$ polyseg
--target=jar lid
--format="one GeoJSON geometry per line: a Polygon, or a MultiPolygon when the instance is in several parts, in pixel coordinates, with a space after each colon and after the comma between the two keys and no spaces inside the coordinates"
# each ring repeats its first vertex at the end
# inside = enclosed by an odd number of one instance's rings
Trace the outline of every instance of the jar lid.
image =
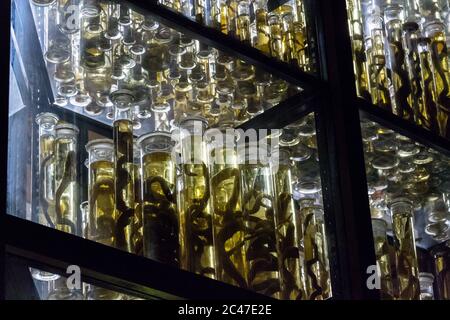
{"type": "Polygon", "coordinates": [[[121,89],[113,92],[110,95],[110,99],[116,107],[121,108],[129,108],[130,104],[134,103],[135,99],[133,92],[130,90],[125,89],[121,89]]]}
{"type": "Polygon", "coordinates": [[[35,120],[38,125],[43,125],[47,127],[51,127],[55,126],[58,122],[59,121],[59,117],[56,115],[52,113],[44,112],[46,113],[41,113],[37,115],[35,120]]]}
{"type": "Polygon", "coordinates": [[[97,139],[91,141],[86,144],[85,148],[88,153],[93,149],[95,148],[111,150],[114,150],[114,144],[113,140],[109,139],[97,139]]]}
{"type": "Polygon", "coordinates": [[[79,134],[79,130],[77,126],[69,123],[61,123],[55,126],[55,130],[58,134],[58,132],[62,132],[62,133],[66,132],[78,135],[79,134]]]}
{"type": "Polygon", "coordinates": [[[395,168],[399,164],[399,160],[394,156],[386,155],[382,155],[378,156],[372,160],[372,165],[375,169],[382,170],[387,170],[395,168]]]}

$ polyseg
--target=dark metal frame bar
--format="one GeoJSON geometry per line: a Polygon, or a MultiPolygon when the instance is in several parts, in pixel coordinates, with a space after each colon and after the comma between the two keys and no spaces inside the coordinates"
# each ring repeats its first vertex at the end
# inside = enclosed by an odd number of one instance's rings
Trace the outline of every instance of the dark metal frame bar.
{"type": "Polygon", "coordinates": [[[83,279],[90,283],[99,284],[111,289],[150,299],[201,299],[205,300],[234,298],[235,299],[260,300],[270,300],[269,298],[250,291],[245,290],[217,281],[175,268],[143,257],[128,253],[91,241],[12,216],[7,216],[5,221],[8,226],[5,232],[7,251],[10,255],[18,256],[27,260],[31,266],[64,275],[67,267],[71,265],[77,265],[81,268],[83,279]]]}
{"type": "Polygon", "coordinates": [[[369,290],[366,285],[367,275],[366,271],[368,266],[376,264],[372,234],[363,149],[358,110],[355,103],[356,99],[350,38],[347,23],[346,0],[321,0],[315,2],[316,10],[316,23],[321,71],[322,78],[329,83],[329,95],[324,94],[318,107],[316,119],[319,151],[325,212],[325,221],[328,233],[333,295],[333,299],[379,299],[379,290],[369,290]]]}
{"type": "Polygon", "coordinates": [[[359,97],[356,102],[362,116],[370,120],[374,121],[414,140],[438,151],[450,157],[450,140],[447,139],[440,136],[435,133],[418,126],[414,123],[410,122],[395,115],[391,112],[383,109],[359,97]]]}

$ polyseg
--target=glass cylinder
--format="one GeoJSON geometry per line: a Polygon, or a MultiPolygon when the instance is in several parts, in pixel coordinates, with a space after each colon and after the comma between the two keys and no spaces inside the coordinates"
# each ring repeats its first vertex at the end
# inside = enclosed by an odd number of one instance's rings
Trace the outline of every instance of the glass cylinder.
{"type": "Polygon", "coordinates": [[[251,39],[250,30],[250,4],[248,0],[240,0],[237,4],[236,31],[237,35],[241,41],[248,42],[249,44],[251,39]]]}
{"type": "Polygon", "coordinates": [[[277,13],[269,13],[268,22],[270,33],[270,51],[272,56],[280,60],[283,60],[284,49],[283,42],[283,36],[282,27],[281,23],[280,18],[277,13]]]}
{"type": "Polygon", "coordinates": [[[40,211],[38,217],[38,222],[41,224],[54,227],[55,217],[55,210],[54,203],[56,190],[55,189],[55,140],[56,136],[55,127],[60,119],[56,115],[49,113],[42,113],[36,116],[36,123],[38,124],[39,144],[39,197],[40,211]]]}
{"type": "Polygon", "coordinates": [[[424,109],[421,113],[422,119],[424,119],[423,122],[427,124],[427,128],[434,132],[439,133],[439,128],[437,115],[438,111],[436,95],[436,88],[433,75],[432,63],[432,57],[429,48],[430,38],[418,38],[418,47],[420,67],[420,78],[422,90],[422,96],[424,107],[424,109]]]}
{"type": "Polygon", "coordinates": [[[290,154],[287,149],[283,148],[279,150],[279,161],[278,165],[272,164],[275,192],[275,227],[276,233],[280,275],[282,299],[297,300],[305,298],[305,288],[302,277],[305,272],[303,269],[303,264],[300,259],[304,257],[300,254],[300,243],[303,238],[302,233],[301,222],[298,215],[296,214],[292,194],[292,176],[291,169],[290,154]]]}
{"type": "Polygon", "coordinates": [[[211,212],[210,207],[210,179],[208,167],[206,162],[207,158],[206,147],[203,137],[207,124],[206,120],[200,117],[189,117],[184,119],[180,122],[181,136],[181,157],[183,186],[183,190],[181,191],[183,202],[180,206],[180,221],[181,265],[183,269],[212,278],[215,278],[215,270],[211,212]]]}
{"type": "Polygon", "coordinates": [[[392,217],[392,225],[394,236],[394,245],[396,253],[397,263],[397,273],[399,289],[399,299],[404,300],[418,300],[420,296],[420,291],[418,273],[418,263],[415,243],[413,209],[412,204],[408,199],[400,198],[392,199],[390,206],[392,217]]]}
{"type": "Polygon", "coordinates": [[[367,66],[367,62],[365,49],[363,24],[360,0],[348,0],[349,22],[350,32],[352,40],[353,58],[353,64],[355,72],[356,87],[358,96],[365,98],[370,100],[369,76],[367,66]]]}
{"type": "Polygon", "coordinates": [[[212,205],[213,227],[214,243],[216,267],[216,278],[221,281],[247,289],[247,277],[248,269],[244,246],[245,238],[245,229],[244,220],[242,212],[241,193],[241,178],[237,163],[236,144],[236,137],[233,131],[228,132],[224,129],[211,129],[206,134],[208,145],[208,151],[210,174],[211,204],[212,205]]]}
{"type": "Polygon", "coordinates": [[[432,68],[435,81],[437,103],[438,105],[438,111],[437,115],[440,134],[445,137],[450,137],[449,112],[450,114],[450,81],[449,60],[444,25],[438,21],[432,21],[424,25],[424,32],[427,37],[430,38],[430,49],[432,60],[432,68]]]}
{"type": "Polygon", "coordinates": [[[391,100],[393,113],[408,120],[413,120],[413,112],[411,104],[410,106],[411,96],[411,87],[408,73],[406,69],[405,58],[405,52],[402,39],[402,27],[404,16],[403,6],[393,4],[385,6],[384,14],[384,18],[386,33],[386,47],[388,56],[387,63],[392,83],[392,87],[394,91],[391,95],[391,100]]]}
{"type": "Polygon", "coordinates": [[[374,12],[366,18],[369,31],[371,45],[369,62],[370,62],[369,68],[371,71],[371,77],[374,85],[371,85],[372,91],[372,102],[382,108],[388,110],[392,109],[391,108],[388,74],[386,68],[386,62],[383,27],[383,20],[379,13],[374,12]]]}
{"type": "Polygon", "coordinates": [[[89,155],[89,185],[88,189],[89,213],[87,238],[91,240],[99,242],[106,245],[113,246],[115,242],[115,233],[117,218],[115,210],[115,196],[114,181],[115,177],[114,168],[114,145],[112,140],[106,139],[100,139],[89,142],[86,146],[86,150],[89,155]]]}
{"type": "Polygon", "coordinates": [[[134,141],[134,148],[133,152],[134,156],[134,162],[133,166],[135,181],[135,215],[132,224],[132,230],[131,234],[132,248],[134,249],[134,253],[138,255],[143,255],[143,202],[142,181],[141,158],[141,154],[137,138],[134,141]]]}
{"type": "Polygon", "coordinates": [[[381,288],[380,287],[381,297],[384,300],[390,300],[394,299],[394,295],[392,277],[393,274],[391,269],[390,252],[390,247],[388,243],[387,234],[387,224],[384,220],[380,219],[372,219],[372,226],[377,266],[378,275],[380,280],[381,288]]]}
{"type": "Polygon", "coordinates": [[[55,196],[55,227],[59,230],[74,234],[78,234],[77,225],[77,221],[79,205],[77,178],[77,170],[78,136],[79,130],[76,126],[66,123],[62,123],[55,127],[56,136],[55,147],[56,158],[55,167],[55,183],[56,187],[55,196]]]}
{"type": "Polygon", "coordinates": [[[143,208],[143,253],[145,257],[164,263],[175,266],[179,266],[179,221],[176,206],[175,188],[176,184],[176,171],[175,164],[172,154],[174,143],[169,133],[156,132],[145,135],[139,138],[138,143],[141,153],[143,208]]]}
{"type": "Polygon", "coordinates": [[[249,269],[248,278],[248,287],[256,292],[277,298],[281,298],[280,277],[276,241],[274,216],[275,204],[274,202],[275,194],[270,167],[267,158],[263,155],[258,155],[258,146],[255,142],[243,145],[238,144],[238,162],[242,180],[241,185],[243,212],[244,219],[247,229],[246,237],[250,240],[245,245],[249,269]]]}
{"type": "Polygon", "coordinates": [[[424,272],[419,273],[420,291],[420,300],[434,300],[434,293],[433,288],[434,278],[433,274],[424,272]]]}
{"type": "Polygon", "coordinates": [[[436,278],[437,286],[436,284],[438,298],[445,300],[450,300],[450,239],[448,241],[438,246],[431,251],[434,261],[434,273],[436,278]]]}
{"type": "Polygon", "coordinates": [[[261,51],[266,54],[270,54],[270,30],[268,25],[267,16],[268,9],[267,8],[267,4],[268,0],[257,0],[253,2],[253,10],[255,14],[256,33],[255,43],[254,41],[254,46],[261,51]]]}
{"type": "Polygon", "coordinates": [[[111,94],[111,100],[114,104],[115,116],[113,137],[115,150],[114,160],[115,178],[115,208],[117,216],[115,232],[115,246],[120,249],[132,252],[131,230],[135,212],[135,180],[133,167],[134,163],[133,144],[134,146],[133,135],[132,106],[134,101],[134,97],[131,91],[125,90],[120,90],[111,94]]]}

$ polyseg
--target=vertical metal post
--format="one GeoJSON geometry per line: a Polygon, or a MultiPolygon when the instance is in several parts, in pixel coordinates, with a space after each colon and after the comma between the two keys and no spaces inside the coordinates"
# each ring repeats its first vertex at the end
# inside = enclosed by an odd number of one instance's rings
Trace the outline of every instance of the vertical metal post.
{"type": "Polygon", "coordinates": [[[327,94],[323,94],[317,108],[316,117],[319,152],[321,165],[326,226],[329,232],[329,245],[333,295],[334,299],[379,299],[379,291],[367,288],[367,280],[369,276],[366,271],[369,266],[376,264],[373,241],[362,140],[361,136],[359,112],[356,103],[356,94],[352,58],[351,43],[347,23],[346,0],[315,0],[315,12],[321,77],[328,82],[327,94]]]}
{"type": "Polygon", "coordinates": [[[5,275],[6,253],[4,233],[5,226],[7,187],[7,179],[6,175],[7,169],[7,156],[8,134],[9,88],[9,80],[10,74],[9,70],[10,60],[10,31],[11,9],[11,0],[6,0],[0,2],[0,29],[3,33],[0,39],[2,50],[8,53],[7,58],[1,59],[0,66],[0,74],[2,78],[2,90],[0,96],[0,105],[2,106],[0,109],[0,155],[0,170],[3,174],[0,175],[0,240],[0,300],[4,300],[6,287],[5,282],[5,275]]]}

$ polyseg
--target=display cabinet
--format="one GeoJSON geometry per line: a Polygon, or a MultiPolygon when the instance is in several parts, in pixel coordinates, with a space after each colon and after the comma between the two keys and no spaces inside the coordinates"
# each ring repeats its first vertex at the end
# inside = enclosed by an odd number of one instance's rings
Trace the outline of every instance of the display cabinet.
{"type": "Polygon", "coordinates": [[[4,87],[3,156],[1,231],[1,298],[81,300],[180,299],[272,299],[295,300],[366,299],[448,299],[450,205],[447,187],[450,144],[447,140],[445,86],[448,75],[444,15],[438,16],[439,1],[422,1],[415,11],[408,8],[415,1],[313,0],[281,1],[192,1],[15,0],[1,2],[5,37],[1,40],[11,53],[1,66],[9,86],[4,87]],[[77,288],[66,285],[72,268],[79,268],[81,280],[77,288]],[[380,286],[369,286],[370,270],[376,270],[380,286]]]}

